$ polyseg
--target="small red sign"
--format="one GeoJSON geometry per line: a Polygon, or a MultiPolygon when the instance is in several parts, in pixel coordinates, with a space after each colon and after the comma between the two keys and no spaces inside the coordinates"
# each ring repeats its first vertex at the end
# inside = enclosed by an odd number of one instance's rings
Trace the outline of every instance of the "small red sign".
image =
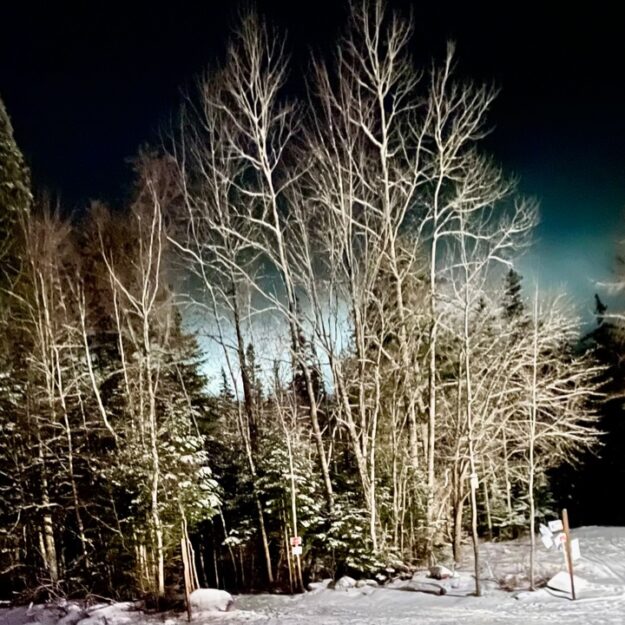
{"type": "Polygon", "coordinates": [[[301,546],[302,542],[302,540],[300,536],[294,536],[290,538],[290,543],[292,547],[301,546]]]}

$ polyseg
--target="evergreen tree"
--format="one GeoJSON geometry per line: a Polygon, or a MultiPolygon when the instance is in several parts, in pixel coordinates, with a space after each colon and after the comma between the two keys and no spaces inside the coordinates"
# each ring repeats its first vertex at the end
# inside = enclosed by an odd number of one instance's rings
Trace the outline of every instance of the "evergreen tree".
{"type": "Polygon", "coordinates": [[[509,322],[519,318],[525,310],[525,306],[522,297],[522,276],[511,268],[508,272],[505,277],[503,308],[504,319],[509,322]]]}
{"type": "Polygon", "coordinates": [[[607,311],[607,306],[603,303],[597,293],[594,297],[595,299],[595,314],[598,326],[601,326],[603,324],[605,312],[607,311]]]}
{"type": "Polygon", "coordinates": [[[605,368],[601,374],[601,389],[605,396],[599,407],[598,427],[602,434],[600,447],[585,454],[579,466],[561,468],[553,472],[553,481],[556,499],[575,514],[575,519],[578,524],[625,525],[625,511],[622,506],[613,505],[613,485],[625,481],[625,457],[623,453],[623,442],[625,438],[625,421],[622,416],[625,403],[625,324],[618,318],[610,317],[607,305],[595,294],[595,312],[597,325],[581,342],[577,349],[592,349],[599,363],[605,368]]]}
{"type": "Polygon", "coordinates": [[[18,238],[20,216],[29,211],[32,203],[32,197],[30,183],[30,172],[14,139],[12,125],[2,100],[0,98],[0,266],[5,277],[16,269],[15,249],[18,238]]]}
{"type": "Polygon", "coordinates": [[[257,360],[255,349],[253,344],[249,343],[246,349],[245,355],[250,381],[251,388],[253,395],[254,404],[258,410],[261,402],[263,398],[262,393],[262,385],[261,376],[262,370],[257,360]]]}
{"type": "Polygon", "coordinates": [[[245,352],[245,367],[246,367],[250,390],[250,414],[248,415],[249,427],[250,443],[255,451],[257,446],[259,431],[259,419],[262,405],[262,393],[261,370],[258,364],[253,343],[249,343],[245,352]]]}
{"type": "Polygon", "coordinates": [[[307,369],[314,396],[317,402],[322,402],[325,396],[325,391],[320,362],[313,343],[306,338],[302,332],[298,337],[298,344],[299,356],[293,376],[292,388],[299,405],[305,408],[309,408],[310,402],[305,369],[307,369]]]}

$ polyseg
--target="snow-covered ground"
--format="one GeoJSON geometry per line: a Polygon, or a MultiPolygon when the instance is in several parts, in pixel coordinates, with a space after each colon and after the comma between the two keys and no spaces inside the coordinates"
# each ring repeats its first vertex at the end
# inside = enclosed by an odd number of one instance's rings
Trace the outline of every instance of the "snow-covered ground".
{"type": "MultiPolygon", "coordinates": [[[[439,582],[429,579],[424,571],[408,581],[397,581],[383,587],[366,586],[344,590],[319,589],[298,596],[256,595],[238,596],[229,612],[195,613],[194,623],[209,625],[233,625],[254,623],[272,625],[452,625],[515,625],[559,623],[566,625],[623,625],[625,621],[625,528],[588,527],[574,530],[572,534],[580,540],[582,556],[576,563],[577,602],[571,601],[567,593],[546,587],[532,593],[519,589],[508,592],[500,589],[498,582],[502,580],[509,586],[524,586],[528,559],[527,541],[483,544],[481,548],[483,563],[483,597],[471,596],[473,588],[469,562],[459,570],[457,577],[439,582]],[[441,586],[447,591],[443,596],[422,591],[438,591],[441,586]]],[[[0,610],[0,625],[184,625],[185,615],[146,615],[133,609],[130,604],[117,604],[112,606],[95,606],[84,613],[68,608],[36,606],[0,610]]],[[[537,550],[537,571],[540,578],[550,578],[563,569],[562,553],[548,551],[539,543],[537,550]]]]}

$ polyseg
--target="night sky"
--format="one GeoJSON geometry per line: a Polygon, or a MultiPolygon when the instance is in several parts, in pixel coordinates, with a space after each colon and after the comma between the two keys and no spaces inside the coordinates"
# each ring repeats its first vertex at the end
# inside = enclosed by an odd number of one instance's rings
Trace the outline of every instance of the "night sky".
{"type": "MultiPolygon", "coordinates": [[[[455,39],[462,76],[493,81],[502,90],[491,116],[494,131],[487,141],[488,149],[507,171],[520,177],[522,191],[541,200],[541,220],[534,249],[520,265],[528,280],[538,269],[542,287],[554,287],[561,283],[574,295],[583,315],[592,310],[593,279],[611,279],[615,240],[625,234],[625,28],[617,10],[599,2],[585,3],[584,10],[545,8],[542,3],[499,2],[497,9],[478,2],[423,2],[392,0],[389,6],[414,9],[416,31],[415,54],[418,65],[427,65],[432,56],[442,58],[447,39],[455,39]]],[[[170,2],[162,8],[155,3],[127,2],[127,6],[95,1],[79,3],[79,9],[62,2],[2,2],[0,9],[0,92],[14,124],[17,141],[30,163],[38,188],[45,186],[59,194],[66,210],[81,212],[90,197],[119,202],[131,183],[128,161],[142,144],[156,140],[158,129],[177,111],[181,90],[191,86],[196,75],[217,61],[242,2],[198,2],[170,2]]],[[[341,0],[264,1],[256,3],[260,12],[288,31],[296,62],[295,79],[304,71],[308,47],[326,50],[344,21],[345,7],[341,0]]]]}

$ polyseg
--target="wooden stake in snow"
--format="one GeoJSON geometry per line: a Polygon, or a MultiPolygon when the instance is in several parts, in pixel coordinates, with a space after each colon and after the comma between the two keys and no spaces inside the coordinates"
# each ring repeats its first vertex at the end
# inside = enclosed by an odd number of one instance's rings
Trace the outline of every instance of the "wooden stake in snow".
{"type": "Polygon", "coordinates": [[[181,545],[183,568],[183,572],[185,591],[185,599],[187,608],[188,620],[190,622],[192,618],[192,612],[190,600],[190,596],[193,591],[199,588],[199,582],[195,565],[195,556],[191,541],[189,537],[187,521],[182,506],[179,505],[181,517],[181,545]]]}
{"type": "Polygon", "coordinates": [[[184,535],[181,539],[181,544],[183,568],[185,595],[185,599],[187,610],[188,621],[190,622],[192,618],[190,595],[193,589],[192,586],[189,558],[188,543],[184,535]]]}
{"type": "Polygon", "coordinates": [[[576,600],[576,596],[574,582],[574,575],[573,564],[572,549],[568,516],[567,510],[563,508],[562,515],[563,527],[566,538],[564,546],[565,550],[567,564],[570,576],[571,590],[572,600],[576,600]]]}

